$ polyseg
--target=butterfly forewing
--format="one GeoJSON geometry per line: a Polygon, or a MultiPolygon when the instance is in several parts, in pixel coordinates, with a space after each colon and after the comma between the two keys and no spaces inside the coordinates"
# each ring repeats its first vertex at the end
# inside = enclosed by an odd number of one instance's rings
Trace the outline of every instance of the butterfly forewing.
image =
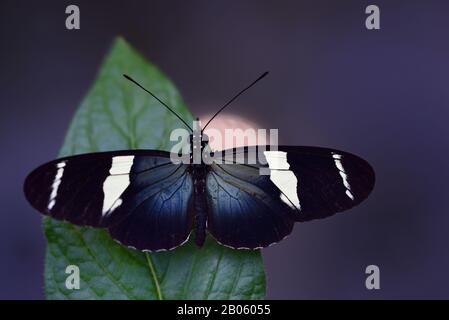
{"type": "MultiPolygon", "coordinates": [[[[305,221],[327,217],[339,212],[349,209],[359,204],[368,197],[374,186],[375,176],[373,169],[366,161],[359,157],[349,153],[332,149],[313,147],[280,147],[276,155],[280,155],[285,163],[289,168],[287,170],[293,173],[296,178],[296,191],[298,207],[300,213],[297,217],[296,221],[305,221]]],[[[296,193],[287,187],[286,192],[296,193]]],[[[270,163],[269,152],[266,159],[270,163]]]]}

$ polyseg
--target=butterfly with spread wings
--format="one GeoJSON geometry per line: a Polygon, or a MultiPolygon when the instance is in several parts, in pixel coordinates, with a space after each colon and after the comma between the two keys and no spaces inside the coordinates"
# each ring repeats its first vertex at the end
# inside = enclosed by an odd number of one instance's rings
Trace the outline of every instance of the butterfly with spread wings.
{"type": "Polygon", "coordinates": [[[150,94],[182,121],[193,132],[190,136],[190,154],[183,157],[183,161],[172,161],[180,155],[158,150],[131,150],[91,153],[61,158],[42,165],[29,174],[24,185],[25,196],[32,206],[44,215],[78,225],[108,229],[112,238],[124,245],[144,251],[158,251],[172,249],[185,243],[194,230],[196,244],[201,248],[208,233],[220,244],[238,249],[253,249],[265,247],[280,241],[292,232],[294,223],[324,218],[353,207],[365,200],[374,187],[375,174],[368,162],[350,153],[326,148],[298,146],[279,146],[272,151],[269,146],[245,147],[211,153],[213,161],[194,163],[193,158],[195,141],[200,141],[200,154],[209,149],[204,129],[217,115],[241,94],[266,75],[264,73],[216,112],[203,129],[193,129],[167,105],[129,76],[124,76],[150,94]]]}

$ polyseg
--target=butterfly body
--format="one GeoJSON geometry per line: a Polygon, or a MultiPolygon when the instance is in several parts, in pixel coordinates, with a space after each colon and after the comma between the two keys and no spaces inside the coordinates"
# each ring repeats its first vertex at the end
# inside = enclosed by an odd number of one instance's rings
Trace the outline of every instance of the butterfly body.
{"type": "Polygon", "coordinates": [[[189,137],[190,145],[189,163],[192,165],[187,169],[193,180],[193,192],[191,201],[194,203],[190,205],[190,210],[193,210],[192,214],[194,217],[195,243],[198,247],[202,247],[206,238],[206,232],[208,215],[207,194],[207,188],[206,181],[208,173],[208,167],[204,162],[201,156],[206,148],[208,148],[208,137],[199,130],[195,130],[189,137]]]}
{"type": "Polygon", "coordinates": [[[193,180],[193,193],[192,197],[194,205],[195,227],[195,243],[200,247],[203,245],[206,237],[207,220],[208,212],[206,183],[207,171],[207,166],[204,164],[197,165],[192,165],[191,172],[193,180]]]}

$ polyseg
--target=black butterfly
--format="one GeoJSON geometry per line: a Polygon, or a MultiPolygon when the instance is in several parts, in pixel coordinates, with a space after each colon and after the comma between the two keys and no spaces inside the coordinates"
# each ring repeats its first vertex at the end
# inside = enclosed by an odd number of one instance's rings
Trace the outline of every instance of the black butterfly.
{"type": "Polygon", "coordinates": [[[196,245],[202,247],[207,232],[221,244],[234,248],[254,249],[268,246],[280,241],[291,233],[294,223],[324,218],[356,206],[366,198],[374,187],[375,175],[371,166],[364,160],[349,153],[331,149],[314,147],[280,146],[275,150],[259,146],[239,148],[213,153],[214,161],[208,165],[202,160],[199,164],[192,163],[194,139],[201,141],[200,147],[203,152],[208,146],[203,130],[229,104],[268,73],[264,74],[229,101],[213,116],[202,130],[194,130],[162,101],[128,76],[124,76],[146,91],[177,116],[191,131],[191,152],[187,157],[187,163],[172,161],[177,154],[153,150],[130,150],[92,153],[66,157],[52,161],[37,168],[26,178],[24,189],[26,197],[34,208],[46,215],[78,225],[107,228],[113,238],[124,245],[142,250],[154,251],[172,249],[186,242],[194,228],[196,245]]]}

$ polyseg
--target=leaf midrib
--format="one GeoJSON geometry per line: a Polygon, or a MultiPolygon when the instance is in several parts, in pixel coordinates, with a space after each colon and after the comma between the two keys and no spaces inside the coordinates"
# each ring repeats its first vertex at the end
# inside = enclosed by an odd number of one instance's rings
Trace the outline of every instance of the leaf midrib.
{"type": "Polygon", "coordinates": [[[159,280],[157,276],[156,270],[155,270],[153,261],[149,252],[145,252],[146,259],[149,267],[150,271],[156,290],[158,300],[164,300],[164,298],[162,293],[160,284],[159,280]]]}

